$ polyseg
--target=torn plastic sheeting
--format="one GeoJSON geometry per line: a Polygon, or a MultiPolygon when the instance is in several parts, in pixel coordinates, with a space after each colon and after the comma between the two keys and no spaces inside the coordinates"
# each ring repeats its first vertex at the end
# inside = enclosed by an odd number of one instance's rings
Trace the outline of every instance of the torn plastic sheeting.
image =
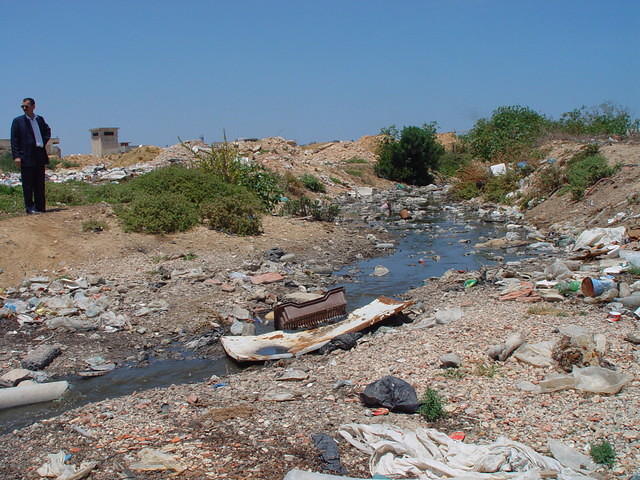
{"type": "Polygon", "coordinates": [[[576,366],[570,374],[553,374],[549,375],[539,383],[540,389],[540,393],[548,393],[572,388],[578,390],[592,393],[609,394],[617,394],[628,382],[632,380],[631,376],[601,367],[593,366],[580,368],[576,366]]]}
{"type": "Polygon", "coordinates": [[[173,470],[178,473],[185,471],[186,467],[177,461],[173,455],[155,449],[145,448],[138,452],[139,462],[129,465],[132,470],[140,471],[173,470]]]}
{"type": "Polygon", "coordinates": [[[352,477],[342,476],[320,473],[306,471],[294,469],[289,471],[286,475],[283,480],[362,480],[352,477]]]}
{"type": "Polygon", "coordinates": [[[317,350],[334,338],[342,334],[360,331],[400,312],[412,304],[411,301],[404,302],[385,297],[380,297],[369,304],[354,311],[343,322],[295,333],[288,333],[281,331],[277,331],[256,336],[225,336],[221,338],[221,342],[227,354],[238,361],[261,361],[273,359],[288,358],[317,350]]]}
{"type": "Polygon", "coordinates": [[[539,472],[545,470],[559,472],[558,478],[565,480],[590,478],[574,470],[556,459],[541,455],[528,446],[504,437],[498,437],[493,443],[485,445],[465,443],[454,440],[438,430],[420,427],[414,430],[405,429],[389,424],[348,424],[340,426],[339,433],[346,441],[359,450],[371,456],[369,466],[371,475],[388,475],[394,478],[417,477],[425,479],[464,478],[468,480],[528,480],[540,477],[539,472]]]}
{"type": "Polygon", "coordinates": [[[620,244],[624,241],[626,231],[625,227],[618,227],[614,228],[595,228],[583,231],[578,237],[573,247],[574,251],[589,247],[603,244],[605,246],[613,244],[620,244]]]}

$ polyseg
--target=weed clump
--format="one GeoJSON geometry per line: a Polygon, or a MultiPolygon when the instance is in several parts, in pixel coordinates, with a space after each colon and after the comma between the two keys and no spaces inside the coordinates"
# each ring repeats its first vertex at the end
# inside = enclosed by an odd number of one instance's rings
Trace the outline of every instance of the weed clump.
{"type": "Polygon", "coordinates": [[[433,389],[429,388],[424,392],[418,412],[422,417],[431,422],[435,421],[446,416],[446,413],[444,409],[445,401],[439,393],[433,389]]]}
{"type": "Polygon", "coordinates": [[[108,229],[108,226],[106,222],[94,219],[90,219],[82,223],[82,232],[92,232],[96,233],[101,232],[108,229]]]}
{"type": "Polygon", "coordinates": [[[567,166],[566,175],[570,191],[574,200],[578,200],[582,198],[586,189],[594,184],[600,179],[608,177],[612,175],[617,171],[617,167],[610,167],[603,156],[597,154],[592,156],[582,157],[576,160],[572,159],[567,166]]]}
{"type": "Polygon", "coordinates": [[[616,455],[615,451],[613,447],[608,441],[605,440],[598,443],[591,444],[590,450],[590,454],[594,462],[600,464],[609,466],[613,465],[615,461],[616,455]]]}
{"type": "Polygon", "coordinates": [[[295,217],[311,217],[313,220],[330,222],[335,220],[341,208],[338,205],[318,200],[313,200],[305,196],[300,197],[302,198],[290,200],[283,205],[280,211],[281,215],[287,215],[295,217]]]}
{"type": "Polygon", "coordinates": [[[305,188],[313,192],[323,193],[327,191],[324,185],[318,178],[311,174],[304,174],[300,179],[305,188]]]}

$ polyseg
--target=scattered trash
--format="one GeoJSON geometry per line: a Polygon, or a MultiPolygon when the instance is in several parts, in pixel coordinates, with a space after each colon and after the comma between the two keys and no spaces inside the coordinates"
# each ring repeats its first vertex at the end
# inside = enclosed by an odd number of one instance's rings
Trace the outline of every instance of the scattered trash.
{"type": "Polygon", "coordinates": [[[475,279],[468,279],[463,283],[464,288],[470,288],[478,284],[478,280],[474,278],[475,279]]]}
{"type": "Polygon", "coordinates": [[[42,466],[37,469],[37,473],[42,477],[54,478],[57,480],[79,480],[85,477],[97,466],[98,462],[82,462],[79,467],[64,463],[69,460],[71,456],[63,451],[53,454],[47,454],[47,460],[42,466]]]}
{"type": "Polygon", "coordinates": [[[312,434],[311,437],[315,447],[320,451],[320,458],[322,463],[323,470],[340,474],[346,474],[347,472],[340,462],[340,457],[338,447],[336,441],[326,434],[312,434]]]}
{"type": "Polygon", "coordinates": [[[582,368],[575,367],[571,374],[551,374],[539,383],[540,393],[548,393],[566,389],[574,389],[592,393],[609,394],[617,394],[628,382],[632,380],[631,376],[600,367],[591,366],[582,368]]]}
{"type": "Polygon", "coordinates": [[[493,165],[489,167],[492,175],[494,176],[498,176],[506,174],[507,172],[506,164],[505,163],[501,163],[499,164],[493,165]]]}
{"type": "Polygon", "coordinates": [[[341,426],[338,433],[349,443],[359,450],[371,456],[369,464],[371,475],[385,475],[395,478],[461,478],[476,480],[502,478],[508,470],[508,478],[515,480],[524,480],[532,478],[532,473],[538,478],[540,470],[554,471],[559,478],[570,479],[582,478],[582,471],[576,470],[556,459],[539,454],[524,444],[502,437],[489,444],[471,444],[452,439],[444,433],[431,428],[406,429],[390,424],[347,424],[341,426]]]}
{"type": "Polygon", "coordinates": [[[597,279],[588,277],[583,280],[581,286],[582,293],[586,296],[591,297],[597,297],[601,295],[607,290],[617,287],[614,280],[605,278],[597,279]]]}
{"type": "Polygon", "coordinates": [[[23,382],[15,387],[0,389],[0,410],[17,406],[45,402],[60,398],[64,393],[68,389],[69,385],[67,381],[57,381],[59,382],[41,383],[31,383],[23,382]]]}
{"type": "Polygon", "coordinates": [[[396,377],[390,376],[386,376],[368,385],[360,395],[360,399],[365,405],[370,407],[381,406],[396,412],[409,413],[415,413],[419,406],[419,404],[415,390],[410,384],[396,377]]]}
{"type": "Polygon", "coordinates": [[[435,317],[436,322],[440,324],[447,324],[458,320],[463,317],[464,313],[460,307],[455,307],[453,308],[447,309],[436,312],[435,317]]]}
{"type": "Polygon", "coordinates": [[[606,320],[612,323],[619,322],[621,319],[622,315],[620,312],[614,311],[610,311],[606,320]]]}
{"type": "Polygon", "coordinates": [[[449,438],[454,439],[452,440],[462,441],[466,438],[466,434],[463,432],[457,431],[459,432],[451,432],[453,433],[449,434],[449,438]]]}
{"type": "Polygon", "coordinates": [[[620,245],[624,242],[626,229],[624,227],[616,227],[614,228],[596,228],[583,231],[577,238],[573,247],[574,251],[600,245],[606,246],[615,244],[620,245]]]}
{"type": "Polygon", "coordinates": [[[412,302],[403,302],[384,297],[380,297],[369,304],[354,311],[342,322],[296,333],[289,333],[278,331],[256,336],[225,336],[221,338],[221,342],[227,354],[238,361],[257,361],[292,357],[310,352],[320,348],[334,338],[342,334],[360,331],[400,312],[410,306],[412,302]]]}
{"type": "Polygon", "coordinates": [[[390,413],[390,410],[387,408],[375,408],[370,410],[372,416],[379,416],[386,415],[390,413]]]}
{"type": "Polygon", "coordinates": [[[173,470],[177,473],[181,473],[187,469],[187,468],[176,460],[175,456],[152,448],[144,448],[138,452],[139,461],[130,465],[130,469],[138,471],[144,471],[173,470]]]}

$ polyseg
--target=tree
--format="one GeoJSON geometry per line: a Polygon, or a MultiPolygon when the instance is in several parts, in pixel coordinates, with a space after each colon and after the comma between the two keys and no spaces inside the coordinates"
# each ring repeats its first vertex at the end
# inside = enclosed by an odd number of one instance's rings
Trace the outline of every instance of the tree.
{"type": "Polygon", "coordinates": [[[400,133],[394,125],[381,130],[383,138],[378,147],[378,160],[375,166],[375,172],[380,177],[414,185],[427,185],[433,182],[432,171],[437,168],[439,158],[444,152],[444,148],[438,141],[436,135],[436,123],[432,122],[421,127],[413,126],[404,127],[400,133]]]}
{"type": "Polygon", "coordinates": [[[540,136],[549,124],[548,120],[542,115],[525,106],[517,105],[513,106],[502,106],[493,111],[490,119],[479,119],[466,137],[467,142],[472,154],[486,160],[490,160],[500,155],[506,155],[531,146],[540,136]]]}

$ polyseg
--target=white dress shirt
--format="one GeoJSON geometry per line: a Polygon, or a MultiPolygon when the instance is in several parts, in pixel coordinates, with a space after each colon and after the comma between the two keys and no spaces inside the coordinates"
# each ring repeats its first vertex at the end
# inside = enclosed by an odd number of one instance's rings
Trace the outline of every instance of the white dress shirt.
{"type": "Polygon", "coordinates": [[[44,147],[43,140],[38,123],[36,120],[37,119],[37,115],[36,115],[32,118],[27,115],[25,115],[30,122],[31,126],[33,130],[36,142],[36,146],[39,147],[44,147]]]}

